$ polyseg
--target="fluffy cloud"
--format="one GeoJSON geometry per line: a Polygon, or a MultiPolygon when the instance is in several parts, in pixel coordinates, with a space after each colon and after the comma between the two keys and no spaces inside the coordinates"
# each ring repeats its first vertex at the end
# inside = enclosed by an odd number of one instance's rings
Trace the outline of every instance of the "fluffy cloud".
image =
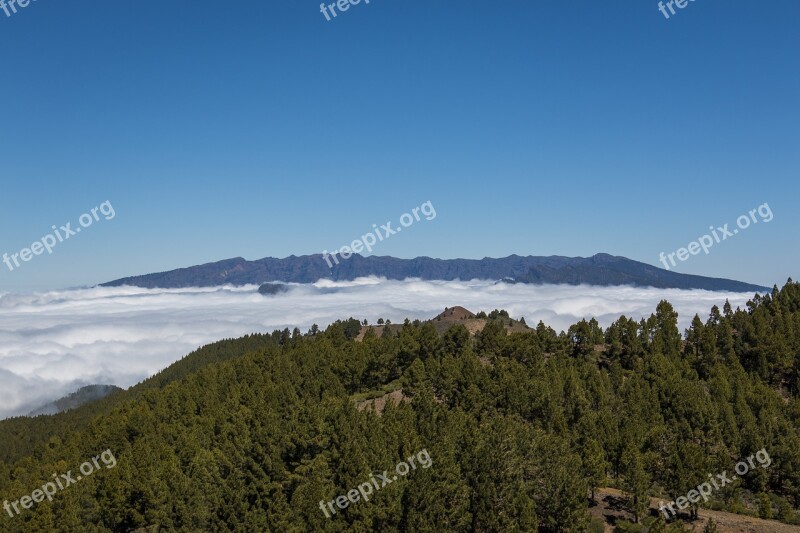
{"type": "Polygon", "coordinates": [[[400,281],[366,278],[348,282],[321,281],[311,285],[293,285],[289,292],[269,297],[259,295],[255,286],[181,289],[95,288],[22,294],[0,294],[0,418],[22,414],[88,384],[99,383],[128,387],[162,369],[194,349],[215,340],[297,326],[304,332],[314,323],[323,328],[338,318],[368,318],[372,324],[379,316],[399,323],[404,319],[429,319],[447,307],[460,305],[474,311],[504,308],[514,317],[524,316],[530,325],[540,320],[560,331],[584,317],[596,317],[604,327],[623,314],[637,318],[651,315],[660,299],[668,299],[680,314],[681,327],[685,328],[696,313],[705,319],[711,307],[729,300],[734,307],[743,305],[752,294],[617,287],[509,285],[482,281],[437,282],[413,280],[400,281]]]}

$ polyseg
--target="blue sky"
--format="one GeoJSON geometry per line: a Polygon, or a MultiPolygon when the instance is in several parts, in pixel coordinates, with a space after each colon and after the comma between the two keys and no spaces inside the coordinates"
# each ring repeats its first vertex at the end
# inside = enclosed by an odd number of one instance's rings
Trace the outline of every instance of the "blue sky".
{"type": "Polygon", "coordinates": [[[667,21],[652,0],[548,2],[515,0],[503,3],[405,0],[371,0],[327,22],[315,2],[303,0],[257,2],[38,0],[8,18],[0,11],[3,101],[0,117],[0,253],[15,253],[67,222],[108,200],[117,214],[11,271],[0,263],[0,290],[12,291],[75,286],[239,256],[250,259],[333,250],[430,199],[437,211],[436,220],[417,224],[375,248],[377,255],[481,258],[513,254],[585,256],[604,251],[657,265],[659,252],[672,252],[767,201],[775,216],[679,265],[678,271],[772,285],[800,275],[798,185],[800,142],[799,4],[795,0],[746,1],[696,0],[667,21]]]}

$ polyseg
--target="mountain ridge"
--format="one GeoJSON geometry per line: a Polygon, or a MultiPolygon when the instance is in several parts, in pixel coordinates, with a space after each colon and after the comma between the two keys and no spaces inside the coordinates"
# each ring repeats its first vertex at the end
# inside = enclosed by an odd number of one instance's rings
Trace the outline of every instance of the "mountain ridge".
{"type": "Polygon", "coordinates": [[[47,403],[29,412],[26,416],[33,417],[43,415],[52,415],[80,407],[87,404],[104,398],[113,393],[124,390],[114,385],[96,384],[82,387],[75,391],[61,398],[47,403]]]}
{"type": "Polygon", "coordinates": [[[394,280],[413,278],[444,281],[478,279],[511,281],[515,283],[614,286],[627,286],[741,292],[762,292],[771,288],[734,280],[684,274],[666,270],[620,256],[599,253],[589,257],[542,256],[521,256],[514,254],[503,258],[463,259],[438,259],[422,256],[411,259],[401,259],[389,256],[363,256],[357,253],[347,259],[337,258],[338,262],[319,254],[278,258],[268,257],[251,261],[239,257],[161,272],[122,278],[100,284],[109,287],[128,285],[146,288],[177,288],[261,284],[272,282],[297,283],[313,283],[323,279],[338,281],[351,281],[359,277],[376,276],[394,280]]]}

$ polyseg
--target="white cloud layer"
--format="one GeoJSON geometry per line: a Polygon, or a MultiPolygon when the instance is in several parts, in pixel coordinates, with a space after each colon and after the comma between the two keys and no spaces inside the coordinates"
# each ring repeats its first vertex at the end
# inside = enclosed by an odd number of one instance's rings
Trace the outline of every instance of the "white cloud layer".
{"type": "Polygon", "coordinates": [[[475,312],[504,308],[515,318],[524,316],[530,326],[542,320],[559,332],[582,318],[596,317],[604,327],[622,315],[638,318],[651,315],[660,299],[668,299],[680,314],[681,328],[685,328],[696,312],[705,320],[712,305],[722,306],[727,297],[733,306],[742,306],[753,294],[619,287],[507,285],[484,281],[388,281],[384,279],[365,278],[349,282],[322,281],[309,285],[293,285],[289,292],[273,296],[261,296],[255,286],[179,289],[95,288],[20,294],[0,293],[0,418],[22,414],[89,384],[113,384],[126,388],[159,371],[200,346],[216,340],[295,326],[306,332],[314,322],[323,328],[334,320],[353,316],[374,323],[380,316],[399,323],[404,319],[428,319],[450,306],[461,305],[475,312]]]}

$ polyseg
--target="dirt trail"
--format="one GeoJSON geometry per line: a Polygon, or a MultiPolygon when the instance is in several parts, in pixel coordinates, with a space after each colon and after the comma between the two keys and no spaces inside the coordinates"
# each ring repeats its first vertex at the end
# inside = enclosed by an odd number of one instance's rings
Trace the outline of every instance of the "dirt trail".
{"type": "MultiPolygon", "coordinates": [[[[800,526],[793,526],[770,520],[764,520],[736,514],[705,509],[699,509],[699,520],[692,522],[685,522],[686,526],[696,532],[702,532],[709,518],[713,518],[720,533],[800,533],[800,526]]],[[[596,495],[598,505],[590,509],[592,516],[605,519],[605,533],[613,533],[614,529],[613,524],[620,519],[631,520],[632,516],[624,506],[625,496],[621,491],[610,488],[602,488],[597,490],[596,495]]],[[[651,498],[651,512],[658,512],[659,500],[651,498]]]]}

